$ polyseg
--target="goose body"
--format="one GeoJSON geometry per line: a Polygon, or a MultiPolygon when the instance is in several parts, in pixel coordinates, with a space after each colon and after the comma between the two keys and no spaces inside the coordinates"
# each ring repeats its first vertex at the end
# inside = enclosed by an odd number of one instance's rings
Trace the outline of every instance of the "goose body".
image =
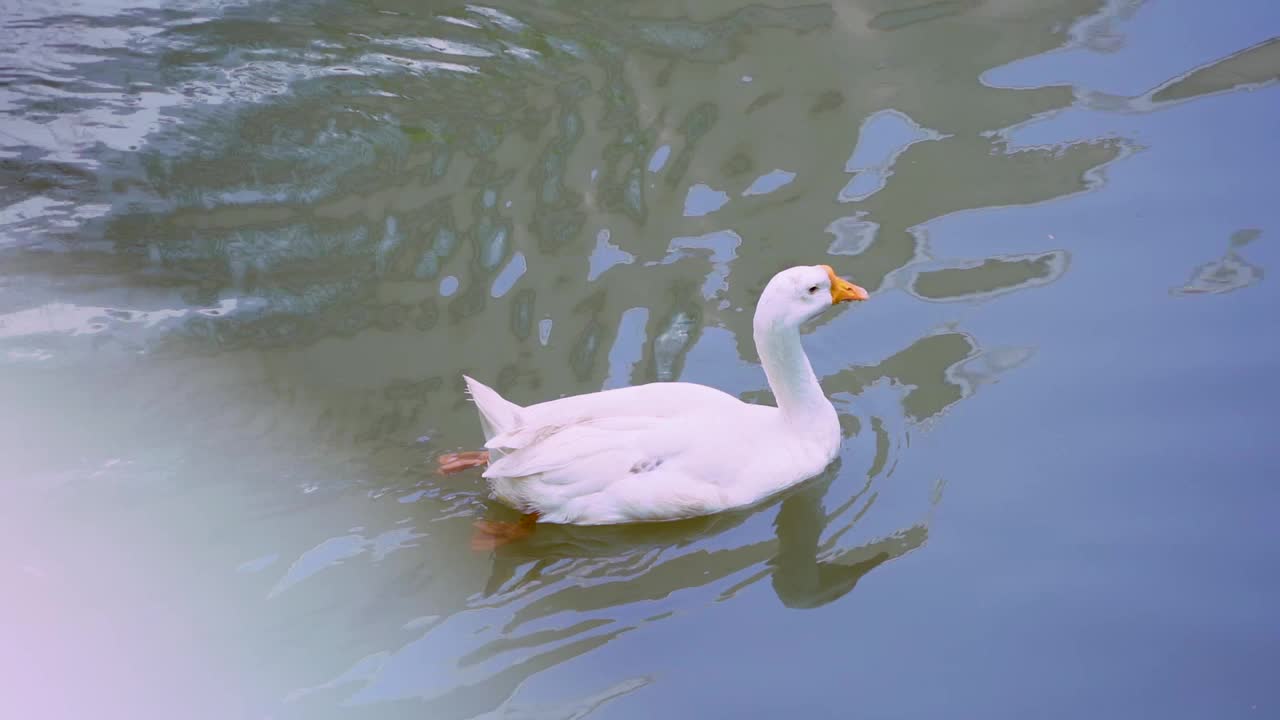
{"type": "Polygon", "coordinates": [[[682,382],[660,382],[568,397],[522,407],[502,398],[496,391],[467,376],[466,383],[479,412],[486,441],[488,466],[483,474],[497,499],[544,522],[586,525],[675,520],[749,506],[821,472],[836,456],[841,438],[837,414],[823,393],[800,344],[799,325],[839,302],[867,299],[865,290],[837,277],[828,266],[806,266],[788,269],[773,277],[761,296],[754,319],[754,338],[778,406],[752,405],[708,386],[682,382]]]}

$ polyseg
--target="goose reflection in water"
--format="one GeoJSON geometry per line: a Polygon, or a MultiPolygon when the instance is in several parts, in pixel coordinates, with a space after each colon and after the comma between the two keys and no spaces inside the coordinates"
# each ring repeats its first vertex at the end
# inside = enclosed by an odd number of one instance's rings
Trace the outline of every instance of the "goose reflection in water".
{"type": "MultiPolygon", "coordinates": [[[[527,539],[495,550],[486,588],[468,603],[469,611],[431,620],[423,635],[392,653],[370,658],[368,666],[354,667],[330,684],[296,693],[294,699],[354,681],[363,685],[346,699],[348,704],[379,703],[416,698],[451,716],[511,711],[519,687],[535,675],[590,653],[645,625],[698,610],[670,597],[724,583],[718,593],[703,596],[714,602],[728,601],[768,576],[780,602],[790,608],[817,608],[848,594],[872,569],[923,546],[928,536],[927,519],[849,549],[839,549],[840,539],[852,531],[876,501],[875,480],[890,475],[889,444],[877,441],[877,457],[861,488],[829,512],[822,503],[838,487],[839,461],[820,476],[761,507],[690,520],[648,525],[588,527],[548,526],[527,539]],[[760,538],[759,529],[743,528],[776,506],[773,538],[735,545],[740,538],[760,538]],[[427,666],[442,674],[422,675],[427,666]],[[458,659],[448,662],[441,653],[458,659]]],[[[602,701],[647,685],[652,679],[643,673],[660,668],[638,668],[638,674],[599,695],[602,701]]]]}
{"type": "Polygon", "coordinates": [[[847,595],[862,577],[883,563],[909,553],[925,543],[929,531],[924,521],[850,549],[838,549],[839,542],[875,503],[872,477],[852,496],[828,513],[822,505],[840,469],[839,461],[820,476],[757,508],[668,523],[624,526],[546,526],[526,540],[499,548],[495,553],[485,596],[508,595],[534,584],[549,585],[568,576],[610,577],[624,583],[645,580],[639,593],[611,591],[592,598],[599,586],[564,588],[550,605],[572,607],[583,611],[603,608],[606,594],[627,602],[660,598],[692,585],[704,585],[748,571],[748,576],[724,589],[718,599],[726,599],[768,576],[779,599],[790,608],[814,608],[847,595]],[[771,505],[779,507],[773,521],[774,537],[736,547],[714,549],[738,526],[771,505]],[[680,553],[671,559],[659,562],[670,549],[680,553]],[[564,595],[577,596],[577,603],[564,595]],[[681,554],[680,548],[694,548],[681,554]]]}

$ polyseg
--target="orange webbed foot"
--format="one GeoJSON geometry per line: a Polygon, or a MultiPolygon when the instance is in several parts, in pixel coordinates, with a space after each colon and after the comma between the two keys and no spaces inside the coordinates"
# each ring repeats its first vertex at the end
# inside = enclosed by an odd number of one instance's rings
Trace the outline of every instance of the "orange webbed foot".
{"type": "Polygon", "coordinates": [[[474,531],[471,541],[471,549],[478,552],[494,550],[505,545],[526,538],[534,532],[538,516],[535,512],[523,515],[518,522],[512,522],[480,520],[473,523],[474,531]]]}
{"type": "Polygon", "coordinates": [[[465,451],[454,453],[446,453],[437,457],[438,469],[439,474],[451,474],[472,468],[486,466],[489,461],[489,453],[485,451],[465,451]]]}

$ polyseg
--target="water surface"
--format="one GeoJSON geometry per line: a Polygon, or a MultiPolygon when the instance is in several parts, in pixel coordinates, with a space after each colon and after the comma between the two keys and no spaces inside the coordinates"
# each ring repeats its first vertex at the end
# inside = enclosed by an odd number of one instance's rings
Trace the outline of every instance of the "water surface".
{"type": "Polygon", "coordinates": [[[1276,571],[1279,454],[1271,443],[1278,397],[1276,157],[1280,157],[1280,12],[1270,2],[1010,1],[731,3],[158,2],[12,1],[0,22],[0,444],[5,636],[0,657],[4,718],[210,718],[1093,717],[1260,718],[1280,714],[1280,583],[1276,571]],[[758,509],[656,527],[541,529],[531,541],[490,555],[467,548],[473,520],[506,517],[474,475],[435,476],[434,455],[482,440],[460,376],[471,373],[520,403],[656,380],[700,381],[760,402],[770,400],[749,332],[756,297],[779,268],[826,262],[872,292],[872,301],[831,313],[804,340],[846,429],[840,461],[822,476],[758,509]]]}

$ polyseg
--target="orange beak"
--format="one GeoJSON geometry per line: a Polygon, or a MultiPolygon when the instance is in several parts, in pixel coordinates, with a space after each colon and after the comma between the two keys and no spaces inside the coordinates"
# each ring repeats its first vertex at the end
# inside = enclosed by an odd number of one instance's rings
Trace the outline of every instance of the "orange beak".
{"type": "Polygon", "coordinates": [[[826,271],[830,280],[832,305],[849,301],[866,301],[869,297],[868,292],[863,288],[837,276],[832,268],[828,265],[821,265],[826,271]]]}

